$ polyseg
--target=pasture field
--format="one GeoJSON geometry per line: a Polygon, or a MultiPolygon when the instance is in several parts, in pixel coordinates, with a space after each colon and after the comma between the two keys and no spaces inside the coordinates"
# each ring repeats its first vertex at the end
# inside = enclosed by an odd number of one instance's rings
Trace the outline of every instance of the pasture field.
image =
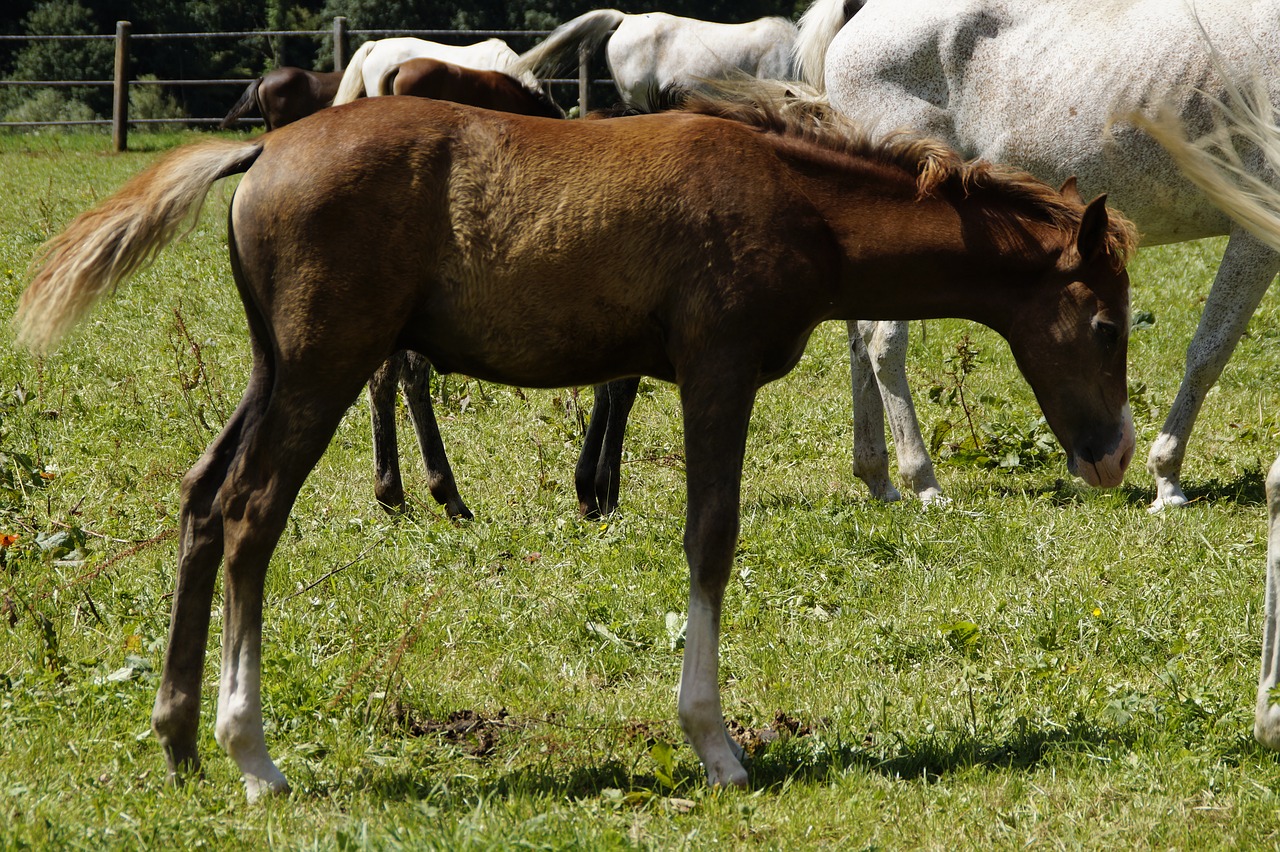
{"type": "MultiPolygon", "coordinates": [[[[820,327],[796,371],[760,393],[748,448],[740,544],[725,607],[722,676],[726,714],[753,753],[750,791],[710,791],[674,720],[687,576],[680,544],[684,506],[679,408],[672,387],[645,381],[628,437],[621,513],[603,522],[578,518],[571,477],[589,392],[515,390],[451,376],[435,385],[442,430],[475,522],[450,523],[428,499],[415,447],[402,440],[412,513],[391,518],[373,503],[367,401],[357,401],[301,495],[268,576],[263,693],[269,745],[294,787],[293,796],[252,806],[212,735],[221,620],[216,607],[205,681],[202,781],[170,788],[148,723],[168,621],[180,479],[238,400],[249,366],[244,323],[224,252],[227,192],[215,191],[197,229],[101,307],[53,356],[38,362],[0,335],[0,762],[0,848],[885,848],[1266,848],[1280,843],[1280,761],[1251,740],[1266,551],[1262,477],[1280,446],[1280,304],[1269,294],[1201,416],[1185,468],[1190,507],[1150,517],[1151,482],[1141,465],[1181,378],[1182,360],[1223,241],[1143,250],[1132,265],[1135,316],[1130,367],[1139,456],[1121,489],[1095,492],[1067,476],[1061,454],[1047,452],[1037,409],[1002,340],[963,321],[914,324],[910,371],[926,433],[940,435],[939,475],[953,502],[945,509],[873,503],[851,473],[848,365],[842,326],[820,327]]],[[[110,156],[104,135],[0,136],[0,315],[11,316],[36,246],[180,137],[135,136],[143,151],[110,156]]]]}

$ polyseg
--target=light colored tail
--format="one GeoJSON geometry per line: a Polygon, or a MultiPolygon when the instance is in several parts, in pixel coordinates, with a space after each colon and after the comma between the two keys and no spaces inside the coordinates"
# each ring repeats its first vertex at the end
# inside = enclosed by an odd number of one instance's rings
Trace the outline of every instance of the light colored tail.
{"type": "Polygon", "coordinates": [[[210,188],[218,179],[248,170],[262,149],[257,141],[198,143],[175,150],[130,180],[121,189],[94,208],[78,216],[62,233],[45,243],[32,264],[33,279],[21,298],[15,319],[19,327],[18,340],[37,354],[50,351],[102,296],[113,291],[120,282],[152,261],[161,249],[192,227],[210,188]]]}
{"type": "Polygon", "coordinates": [[[516,71],[508,71],[513,77],[528,72],[542,78],[558,76],[577,64],[580,45],[591,55],[628,15],[616,9],[600,9],[585,13],[556,28],[539,44],[520,56],[515,65],[516,71]]]}
{"type": "Polygon", "coordinates": [[[337,92],[333,101],[333,106],[352,102],[365,94],[364,88],[363,67],[364,62],[377,43],[374,39],[361,45],[352,56],[345,69],[337,92]]]}
{"type": "Polygon", "coordinates": [[[1130,116],[1134,123],[1146,130],[1168,151],[1183,173],[1217,206],[1256,237],[1274,249],[1280,252],[1280,188],[1276,182],[1280,172],[1280,137],[1276,109],[1270,102],[1265,73],[1250,75],[1251,82],[1247,87],[1232,83],[1234,75],[1223,73],[1228,85],[1226,99],[1215,106],[1221,118],[1213,132],[1192,141],[1177,115],[1167,107],[1160,108],[1153,117],[1142,115],[1130,116]],[[1261,175],[1242,160],[1240,150],[1258,150],[1265,159],[1266,167],[1261,175]]]}
{"type": "Polygon", "coordinates": [[[835,37],[862,3],[849,0],[815,0],[802,16],[798,25],[799,32],[793,47],[793,66],[799,73],[802,80],[820,92],[825,92],[825,60],[828,49],[835,37]]]}

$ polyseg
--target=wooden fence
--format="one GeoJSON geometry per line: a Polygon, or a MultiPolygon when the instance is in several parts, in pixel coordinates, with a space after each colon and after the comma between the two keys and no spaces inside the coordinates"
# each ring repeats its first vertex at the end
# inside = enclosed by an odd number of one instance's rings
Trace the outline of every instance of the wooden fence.
{"type": "MultiPolygon", "coordinates": [[[[252,78],[216,79],[136,79],[129,46],[133,40],[165,40],[225,38],[295,38],[332,39],[335,70],[344,68],[349,54],[349,39],[353,36],[385,37],[394,36],[412,36],[436,40],[441,38],[478,40],[486,38],[543,37],[549,31],[504,30],[348,30],[346,17],[335,17],[332,28],[326,30],[187,33],[133,33],[130,21],[118,21],[114,35],[0,35],[0,43],[23,41],[77,41],[114,40],[114,66],[112,80],[0,80],[0,86],[41,87],[111,87],[112,93],[112,118],[87,120],[0,122],[0,127],[70,126],[75,125],[111,125],[113,146],[115,151],[126,151],[129,124],[217,124],[223,117],[191,117],[130,120],[128,91],[131,86],[211,86],[242,87],[252,82],[252,78]]],[[[577,86],[579,113],[586,114],[590,84],[610,81],[589,79],[589,57],[580,56],[578,77],[549,79],[542,82],[555,86],[577,86]]]]}

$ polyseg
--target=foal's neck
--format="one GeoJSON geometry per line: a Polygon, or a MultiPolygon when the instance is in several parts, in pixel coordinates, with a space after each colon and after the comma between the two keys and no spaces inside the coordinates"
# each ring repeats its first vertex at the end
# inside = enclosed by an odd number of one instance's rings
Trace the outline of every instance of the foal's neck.
{"type": "Polygon", "coordinates": [[[976,320],[1001,332],[1009,326],[1022,293],[1055,264],[1060,250],[1049,225],[1017,217],[992,193],[979,191],[971,195],[947,188],[919,198],[914,176],[894,168],[874,166],[829,177],[810,176],[805,192],[827,222],[843,253],[839,298],[832,319],[916,319],[954,317],[976,320]]]}

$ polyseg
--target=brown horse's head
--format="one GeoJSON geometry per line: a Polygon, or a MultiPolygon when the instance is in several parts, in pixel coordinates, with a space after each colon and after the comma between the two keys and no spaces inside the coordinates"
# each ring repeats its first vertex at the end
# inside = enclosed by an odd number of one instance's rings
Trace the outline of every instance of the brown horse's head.
{"type": "Polygon", "coordinates": [[[1134,450],[1134,431],[1128,402],[1126,361],[1129,326],[1128,278],[1124,263],[1132,230],[1125,221],[1108,213],[1103,195],[1086,207],[1072,238],[1049,273],[1035,286],[1041,297],[1028,300],[1005,332],[1018,365],[1032,387],[1049,424],[1067,454],[1069,470],[1093,486],[1108,487],[1119,485],[1134,450]]]}

